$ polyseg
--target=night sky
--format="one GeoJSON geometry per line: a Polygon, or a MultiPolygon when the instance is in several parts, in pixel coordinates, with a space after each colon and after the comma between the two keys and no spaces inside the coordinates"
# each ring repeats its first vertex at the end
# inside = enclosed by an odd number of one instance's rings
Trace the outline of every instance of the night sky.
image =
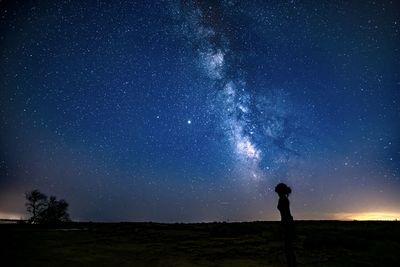
{"type": "Polygon", "coordinates": [[[400,3],[394,1],[138,1],[0,1],[0,218],[25,217],[24,192],[34,189],[68,200],[72,219],[84,221],[145,221],[178,222],[277,220],[279,215],[274,187],[280,181],[292,186],[291,207],[295,219],[400,219],[400,3]]]}

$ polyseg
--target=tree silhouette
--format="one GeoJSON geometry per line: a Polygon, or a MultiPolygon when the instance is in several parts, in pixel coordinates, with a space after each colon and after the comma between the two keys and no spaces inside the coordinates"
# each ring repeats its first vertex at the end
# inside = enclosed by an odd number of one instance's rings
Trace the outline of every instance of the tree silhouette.
{"type": "Polygon", "coordinates": [[[46,207],[47,197],[46,195],[37,190],[32,190],[34,191],[27,192],[25,193],[25,197],[27,201],[25,205],[29,214],[31,214],[31,218],[29,220],[30,223],[38,223],[39,221],[39,214],[41,214],[45,208],[46,207]]]}
{"type": "Polygon", "coordinates": [[[69,205],[64,199],[57,200],[55,196],[50,196],[49,198],[44,194],[36,190],[34,190],[26,194],[27,203],[26,204],[28,212],[32,214],[32,215],[29,221],[32,223],[51,224],[70,221],[69,215],[67,211],[69,205]]]}
{"type": "Polygon", "coordinates": [[[42,210],[39,214],[38,219],[39,223],[55,223],[69,221],[69,215],[67,212],[68,207],[68,203],[64,200],[57,200],[55,196],[51,196],[48,200],[47,203],[46,208],[42,210]]]}

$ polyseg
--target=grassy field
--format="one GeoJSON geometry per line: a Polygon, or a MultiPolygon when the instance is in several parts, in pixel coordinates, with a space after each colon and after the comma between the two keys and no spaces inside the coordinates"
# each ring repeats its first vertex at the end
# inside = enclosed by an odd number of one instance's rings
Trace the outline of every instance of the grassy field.
{"type": "MultiPolygon", "coordinates": [[[[183,224],[133,223],[76,223],[55,227],[44,227],[36,225],[0,225],[2,263],[9,262],[8,266],[156,266],[164,267],[173,266],[247,266],[286,266],[280,238],[279,222],[252,222],[250,223],[217,223],[183,224]]],[[[296,225],[297,236],[296,245],[296,254],[300,266],[400,266],[400,222],[350,222],[328,221],[298,221],[296,225]]]]}

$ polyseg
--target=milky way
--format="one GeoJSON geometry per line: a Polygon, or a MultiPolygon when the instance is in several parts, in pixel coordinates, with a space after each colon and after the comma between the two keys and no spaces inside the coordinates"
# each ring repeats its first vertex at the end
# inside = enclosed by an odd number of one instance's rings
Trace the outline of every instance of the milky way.
{"type": "Polygon", "coordinates": [[[239,167],[247,179],[267,179],[266,171],[270,171],[276,168],[281,168],[292,158],[300,154],[291,148],[294,144],[293,136],[295,133],[289,124],[294,118],[289,119],[287,107],[275,105],[274,101],[286,101],[271,93],[271,88],[265,88],[261,94],[257,95],[251,94],[247,87],[245,73],[237,64],[236,52],[230,48],[230,34],[232,26],[224,21],[224,15],[231,8],[230,4],[203,3],[187,1],[182,4],[176,4],[173,14],[181,16],[182,20],[178,31],[185,34],[196,49],[199,65],[210,80],[214,82],[213,86],[217,92],[217,98],[213,103],[218,106],[217,110],[221,126],[232,147],[232,151],[236,156],[239,167]]]}

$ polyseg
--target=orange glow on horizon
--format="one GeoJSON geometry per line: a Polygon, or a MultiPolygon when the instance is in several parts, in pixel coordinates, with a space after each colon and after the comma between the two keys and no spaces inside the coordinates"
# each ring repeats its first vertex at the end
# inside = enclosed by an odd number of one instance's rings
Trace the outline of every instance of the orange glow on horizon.
{"type": "Polygon", "coordinates": [[[14,213],[10,213],[0,212],[0,219],[1,219],[18,220],[22,218],[23,217],[22,214],[14,213]]]}
{"type": "Polygon", "coordinates": [[[400,220],[400,213],[398,212],[355,212],[353,213],[336,213],[335,215],[335,219],[340,220],[361,220],[359,221],[368,220],[400,220]]]}

